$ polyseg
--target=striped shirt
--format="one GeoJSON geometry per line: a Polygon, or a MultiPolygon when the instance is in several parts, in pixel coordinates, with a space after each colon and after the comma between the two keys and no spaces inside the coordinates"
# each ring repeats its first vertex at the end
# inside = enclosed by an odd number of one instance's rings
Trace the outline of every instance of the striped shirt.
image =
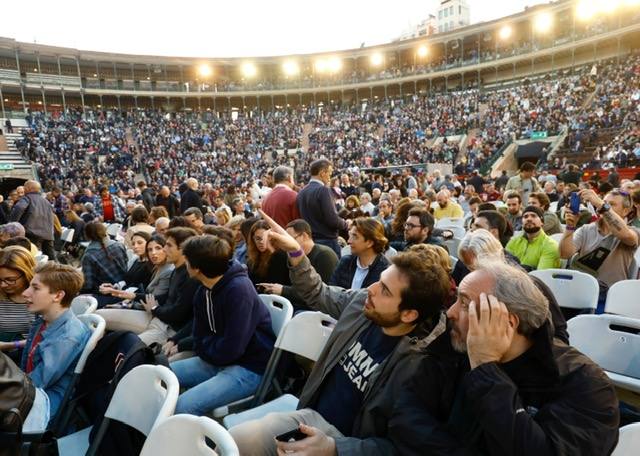
{"type": "Polygon", "coordinates": [[[34,319],[34,315],[29,312],[25,304],[13,302],[4,296],[0,298],[0,339],[5,340],[14,340],[18,334],[24,338],[28,335],[30,327],[34,319]]]}

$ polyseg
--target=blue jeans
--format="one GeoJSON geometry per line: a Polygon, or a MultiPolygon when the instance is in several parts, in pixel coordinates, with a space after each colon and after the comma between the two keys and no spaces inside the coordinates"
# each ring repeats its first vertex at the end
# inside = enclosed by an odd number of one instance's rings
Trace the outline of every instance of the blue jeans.
{"type": "Polygon", "coordinates": [[[219,367],[209,363],[196,356],[169,364],[179,380],[180,387],[189,389],[179,396],[176,408],[175,414],[184,413],[200,416],[210,412],[216,408],[222,406],[251,395],[257,390],[262,376],[243,367],[236,365],[219,367]]]}

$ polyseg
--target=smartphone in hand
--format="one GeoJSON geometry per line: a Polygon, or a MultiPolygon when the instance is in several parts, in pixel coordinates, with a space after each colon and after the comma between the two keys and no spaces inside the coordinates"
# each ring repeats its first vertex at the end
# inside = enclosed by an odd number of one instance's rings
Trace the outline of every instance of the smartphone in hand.
{"type": "Polygon", "coordinates": [[[570,203],[570,207],[569,208],[572,213],[576,214],[576,215],[580,213],[580,197],[578,193],[576,192],[572,192],[571,195],[570,203]]]}
{"type": "Polygon", "coordinates": [[[299,441],[309,437],[297,428],[279,435],[275,437],[278,441],[286,443],[293,441],[299,441]]]}

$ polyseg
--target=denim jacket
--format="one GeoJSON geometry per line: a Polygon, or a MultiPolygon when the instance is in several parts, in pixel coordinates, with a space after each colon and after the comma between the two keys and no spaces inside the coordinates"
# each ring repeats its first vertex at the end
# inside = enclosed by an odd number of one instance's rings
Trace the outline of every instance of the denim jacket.
{"type": "MultiPolygon", "coordinates": [[[[54,417],[60,405],[66,390],[71,382],[76,362],[90,336],[90,331],[69,309],[61,315],[42,332],[42,339],[35,352],[33,359],[33,369],[29,375],[34,385],[44,390],[50,399],[50,416],[54,417]]],[[[22,355],[21,368],[25,370],[30,349],[34,338],[44,321],[41,317],[37,317],[30,330],[26,345],[22,355]]]]}

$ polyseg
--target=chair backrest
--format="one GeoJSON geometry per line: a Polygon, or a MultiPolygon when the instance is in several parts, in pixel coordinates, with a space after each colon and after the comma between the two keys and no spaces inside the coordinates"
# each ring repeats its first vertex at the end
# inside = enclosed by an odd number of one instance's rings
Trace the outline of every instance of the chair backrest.
{"type": "Polygon", "coordinates": [[[79,358],[73,373],[80,374],[83,372],[87,359],[105,333],[106,325],[104,318],[99,315],[91,313],[78,315],[78,319],[84,323],[91,331],[91,335],[84,348],[79,358]]]}
{"type": "Polygon", "coordinates": [[[637,455],[640,448],[640,423],[636,422],[623,427],[619,429],[619,441],[611,456],[633,456],[637,455]]]}
{"type": "Polygon", "coordinates": [[[281,296],[275,295],[259,294],[260,298],[267,307],[271,316],[272,328],[276,338],[278,338],[287,322],[291,320],[293,313],[293,306],[289,300],[281,296]]]}
{"type": "Polygon", "coordinates": [[[71,309],[76,316],[93,313],[97,310],[98,304],[97,299],[90,295],[81,295],[74,298],[71,303],[71,309]]]}
{"type": "Polygon", "coordinates": [[[122,229],[122,224],[117,223],[113,223],[107,226],[107,234],[112,237],[117,237],[120,233],[122,229]]]}
{"type": "Polygon", "coordinates": [[[640,319],[640,280],[624,280],[617,282],[609,288],[607,295],[605,307],[605,312],[633,318],[640,319]]]}
{"type": "Polygon", "coordinates": [[[464,227],[458,226],[444,226],[440,227],[436,227],[445,230],[451,231],[453,233],[453,237],[457,239],[462,239],[466,235],[466,231],[464,227]]]}
{"type": "Polygon", "coordinates": [[[451,255],[456,255],[458,254],[458,250],[461,242],[461,238],[453,237],[455,238],[448,239],[444,241],[444,245],[445,245],[450,256],[451,255]]]}
{"type": "Polygon", "coordinates": [[[598,281],[591,275],[578,271],[562,269],[548,269],[546,270],[537,270],[530,272],[530,274],[541,279],[552,291],[560,307],[574,309],[595,310],[598,302],[599,288],[598,281]]]}
{"type": "Polygon", "coordinates": [[[238,448],[232,437],[226,429],[215,421],[207,417],[197,417],[192,415],[178,414],[161,421],[149,434],[141,451],[141,456],[171,456],[182,454],[193,456],[211,456],[215,455],[230,456],[240,455],[238,448]],[[209,439],[215,443],[215,451],[207,446],[205,439],[209,439]]]}
{"type": "Polygon", "coordinates": [[[133,369],[124,376],[117,385],[113,396],[105,413],[105,417],[119,421],[132,427],[147,436],[155,425],[173,414],[179,393],[179,385],[178,380],[173,372],[165,366],[157,365],[141,365],[133,369]]]}
{"type": "Polygon", "coordinates": [[[275,344],[276,348],[302,356],[316,362],[320,355],[333,330],[336,320],[329,316],[321,312],[312,312],[311,311],[297,313],[285,326],[278,339],[275,344]]]}
{"type": "Polygon", "coordinates": [[[632,270],[631,272],[631,277],[633,278],[640,279],[640,248],[638,248],[634,256],[636,269],[635,274],[632,270]]]}
{"type": "Polygon", "coordinates": [[[640,352],[640,320],[614,315],[601,314],[603,315],[580,315],[569,320],[567,324],[571,345],[589,357],[606,371],[635,379],[640,383],[640,363],[637,356],[640,352]]]}
{"type": "Polygon", "coordinates": [[[553,201],[555,202],[550,202],[549,209],[549,211],[555,213],[557,211],[558,201],[553,201]]]}
{"type": "Polygon", "coordinates": [[[549,236],[559,244],[564,236],[564,233],[556,233],[549,236]]]}
{"type": "Polygon", "coordinates": [[[71,243],[73,239],[75,233],[75,229],[71,228],[64,228],[61,235],[61,240],[66,243],[71,243]]]}
{"type": "Polygon", "coordinates": [[[435,224],[436,228],[443,228],[459,227],[463,228],[464,226],[464,218],[454,218],[444,217],[444,218],[437,220],[435,224]]]}

